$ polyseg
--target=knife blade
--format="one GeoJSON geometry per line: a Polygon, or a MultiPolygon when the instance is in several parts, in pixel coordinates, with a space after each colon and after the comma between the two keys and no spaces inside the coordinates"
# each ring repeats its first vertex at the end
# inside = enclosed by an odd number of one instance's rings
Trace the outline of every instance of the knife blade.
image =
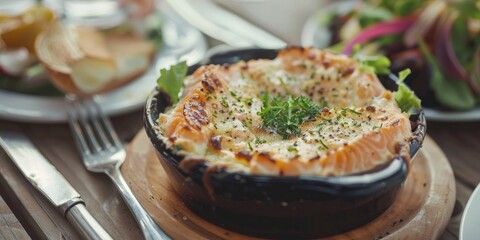
{"type": "Polygon", "coordinates": [[[283,48],[287,46],[286,42],[261,29],[236,15],[220,7],[208,0],[167,0],[168,4],[182,17],[193,26],[208,35],[214,38],[222,41],[234,47],[250,47],[255,46],[265,48],[273,48],[271,49],[283,48]]]}
{"type": "Polygon", "coordinates": [[[31,184],[49,200],[55,207],[77,230],[85,239],[112,239],[111,237],[86,209],[85,204],[78,193],[63,176],[38,150],[24,134],[17,132],[0,131],[0,145],[18,168],[31,184]]]}

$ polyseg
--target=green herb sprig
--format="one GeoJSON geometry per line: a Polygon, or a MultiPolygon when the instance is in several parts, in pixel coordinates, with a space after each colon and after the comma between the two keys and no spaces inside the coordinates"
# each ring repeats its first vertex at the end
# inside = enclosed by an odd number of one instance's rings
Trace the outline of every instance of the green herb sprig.
{"type": "Polygon", "coordinates": [[[170,98],[173,104],[178,102],[179,96],[180,91],[183,85],[183,82],[186,76],[187,72],[187,65],[185,60],[175,65],[171,65],[169,69],[164,68],[160,70],[160,75],[157,81],[157,85],[159,89],[167,94],[170,98]]]}
{"type": "Polygon", "coordinates": [[[314,120],[316,116],[320,113],[320,107],[314,103],[307,97],[303,96],[297,97],[288,96],[284,98],[275,97],[271,98],[268,94],[262,96],[263,106],[257,114],[262,118],[264,127],[269,128],[286,139],[292,136],[301,134],[299,126],[306,121],[314,120]]]}

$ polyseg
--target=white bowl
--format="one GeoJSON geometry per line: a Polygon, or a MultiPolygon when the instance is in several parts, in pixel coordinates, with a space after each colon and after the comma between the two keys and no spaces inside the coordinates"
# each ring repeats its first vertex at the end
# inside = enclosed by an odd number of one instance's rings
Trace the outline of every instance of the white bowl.
{"type": "Polygon", "coordinates": [[[471,195],[467,203],[463,213],[460,226],[460,230],[459,239],[462,240],[474,240],[479,238],[480,234],[480,229],[478,226],[480,219],[480,185],[479,183],[474,191],[471,195]]]}
{"type": "Polygon", "coordinates": [[[312,14],[320,7],[330,1],[324,0],[301,0],[297,1],[289,0],[212,0],[221,6],[263,29],[284,40],[290,45],[301,45],[301,38],[302,28],[309,16],[312,14]]]}

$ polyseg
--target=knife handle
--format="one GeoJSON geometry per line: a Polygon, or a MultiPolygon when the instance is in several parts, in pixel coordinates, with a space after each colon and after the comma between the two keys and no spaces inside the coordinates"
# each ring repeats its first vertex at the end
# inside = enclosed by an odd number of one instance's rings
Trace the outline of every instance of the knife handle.
{"type": "Polygon", "coordinates": [[[88,211],[83,203],[78,203],[71,207],[66,213],[66,217],[69,222],[74,226],[84,239],[93,240],[108,240],[112,238],[94,218],[88,211]]]}

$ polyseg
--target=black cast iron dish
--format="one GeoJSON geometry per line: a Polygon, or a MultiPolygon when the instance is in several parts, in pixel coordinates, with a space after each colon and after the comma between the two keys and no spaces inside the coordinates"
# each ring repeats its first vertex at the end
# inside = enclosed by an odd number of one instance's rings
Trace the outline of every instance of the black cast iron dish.
{"type": "MultiPolygon", "coordinates": [[[[164,111],[168,103],[164,95],[155,89],[146,103],[144,123],[147,134],[155,148],[157,155],[170,178],[175,190],[191,210],[209,221],[228,229],[252,236],[279,238],[305,238],[329,236],[347,231],[365,224],[377,217],[391,205],[401,184],[407,177],[407,165],[403,158],[395,158],[385,164],[367,172],[348,176],[332,177],[307,177],[265,176],[230,173],[223,170],[218,170],[209,176],[214,192],[213,199],[207,192],[203,183],[207,165],[202,163],[187,173],[178,167],[182,157],[174,154],[157,138],[158,134],[155,128],[159,114],[164,111]]],[[[263,58],[272,59],[277,55],[278,50],[252,49],[243,49],[214,55],[205,63],[222,64],[234,63],[238,61],[263,58]]],[[[411,145],[410,154],[412,158],[420,148],[425,136],[426,124],[424,115],[422,111],[410,117],[414,135],[411,145]]],[[[397,85],[391,76],[385,76],[380,79],[385,87],[394,91],[397,85]]],[[[188,68],[190,75],[199,65],[188,68]]]]}

